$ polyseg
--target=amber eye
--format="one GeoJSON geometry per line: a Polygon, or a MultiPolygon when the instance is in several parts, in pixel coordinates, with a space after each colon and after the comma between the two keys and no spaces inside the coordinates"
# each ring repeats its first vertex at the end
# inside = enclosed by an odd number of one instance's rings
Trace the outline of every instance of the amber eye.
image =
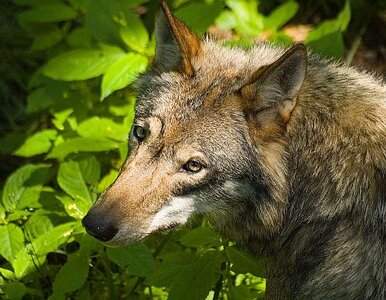
{"type": "Polygon", "coordinates": [[[202,170],[204,166],[199,162],[194,160],[189,160],[188,162],[183,165],[183,169],[186,171],[194,173],[196,173],[202,170]]]}
{"type": "Polygon", "coordinates": [[[132,133],[135,138],[140,142],[142,142],[146,137],[148,133],[148,126],[134,125],[133,130],[132,128],[132,133]]]}

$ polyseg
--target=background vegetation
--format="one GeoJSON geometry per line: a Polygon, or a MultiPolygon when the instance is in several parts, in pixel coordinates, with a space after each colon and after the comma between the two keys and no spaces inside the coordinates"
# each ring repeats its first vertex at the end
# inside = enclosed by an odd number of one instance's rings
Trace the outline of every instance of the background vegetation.
{"type": "MultiPolygon", "coordinates": [[[[265,283],[262,262],[254,260],[234,246],[232,242],[218,236],[204,219],[193,220],[189,226],[178,231],[154,235],[142,243],[123,248],[105,248],[85,234],[80,221],[97,197],[114,179],[128,151],[127,137],[133,118],[135,93],[131,85],[138,74],[146,69],[154,52],[153,24],[158,1],[133,0],[2,0],[0,16],[0,126],[0,297],[7,299],[193,299],[260,299],[264,296],[265,283]]],[[[175,0],[169,2],[178,16],[199,33],[208,31],[220,39],[227,39],[226,44],[247,46],[254,41],[267,41],[284,45],[303,40],[313,50],[329,57],[344,58],[349,64],[353,61],[384,73],[386,50],[385,1],[298,0],[236,0],[194,1],[175,0]]]]}

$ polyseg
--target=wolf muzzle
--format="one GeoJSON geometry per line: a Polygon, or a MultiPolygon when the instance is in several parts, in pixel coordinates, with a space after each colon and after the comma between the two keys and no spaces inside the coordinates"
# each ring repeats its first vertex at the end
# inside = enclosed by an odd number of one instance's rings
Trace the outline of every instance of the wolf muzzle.
{"type": "Polygon", "coordinates": [[[95,238],[103,242],[107,242],[114,238],[114,236],[118,233],[119,229],[115,225],[112,220],[108,218],[105,214],[102,214],[95,212],[91,209],[86,216],[82,219],[82,224],[85,228],[88,234],[92,235],[95,238]]]}

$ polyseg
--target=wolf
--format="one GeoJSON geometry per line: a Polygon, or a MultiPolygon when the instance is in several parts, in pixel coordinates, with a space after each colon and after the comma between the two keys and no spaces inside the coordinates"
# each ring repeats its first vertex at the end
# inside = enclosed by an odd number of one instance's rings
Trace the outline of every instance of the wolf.
{"type": "Polygon", "coordinates": [[[185,224],[192,214],[206,214],[219,232],[256,256],[265,255],[267,259],[267,299],[386,299],[386,86],[381,80],[348,66],[312,55],[301,43],[286,49],[265,44],[258,44],[249,49],[225,47],[208,36],[200,38],[173,14],[162,0],[161,11],[156,20],[156,54],[151,68],[139,78],[135,120],[130,133],[130,153],[114,183],[102,194],[83,220],[87,232],[108,245],[123,245],[142,240],[151,233],[185,224]]]}

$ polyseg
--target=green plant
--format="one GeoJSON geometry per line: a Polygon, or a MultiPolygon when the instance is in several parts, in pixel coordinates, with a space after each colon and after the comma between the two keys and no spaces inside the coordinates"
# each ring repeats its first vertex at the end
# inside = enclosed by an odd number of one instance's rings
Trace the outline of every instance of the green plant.
{"type": "MultiPolygon", "coordinates": [[[[157,3],[143,0],[15,0],[9,10],[10,14],[16,14],[20,26],[16,30],[25,34],[31,42],[26,59],[33,70],[23,75],[28,83],[28,95],[25,105],[21,103],[18,110],[24,120],[0,139],[0,150],[4,161],[12,157],[14,169],[4,183],[0,205],[0,294],[9,299],[33,299],[37,298],[60,299],[71,297],[79,299],[131,298],[146,299],[254,299],[263,297],[265,284],[261,261],[256,261],[235,247],[233,243],[218,236],[205,220],[194,220],[191,226],[173,233],[157,234],[142,243],[122,248],[106,249],[86,234],[80,222],[99,194],[115,179],[128,151],[127,135],[134,117],[135,93],[132,85],[137,75],[147,68],[154,53],[153,21],[157,3]]],[[[287,44],[293,42],[281,29],[298,11],[299,5],[295,0],[286,1],[266,16],[258,11],[258,0],[226,1],[176,1],[176,15],[201,34],[213,24],[236,33],[240,44],[250,40],[263,32],[270,31],[269,41],[287,44]]],[[[342,54],[342,32],[346,29],[350,19],[350,8],[348,1],[336,20],[327,21],[311,32],[306,41],[314,50],[337,56],[342,54]],[[337,47],[323,47],[336,41],[337,47]]],[[[21,76],[19,71],[11,76],[21,76]]]]}

